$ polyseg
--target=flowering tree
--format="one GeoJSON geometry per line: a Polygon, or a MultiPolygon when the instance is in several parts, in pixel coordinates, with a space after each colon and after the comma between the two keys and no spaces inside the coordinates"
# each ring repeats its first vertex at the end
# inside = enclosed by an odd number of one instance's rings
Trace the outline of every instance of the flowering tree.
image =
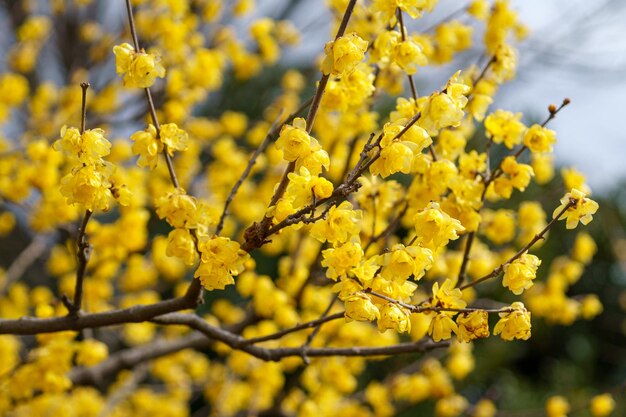
{"type": "MultiPolygon", "coordinates": [[[[596,252],[591,236],[579,231],[573,247],[547,267],[535,253],[553,227],[587,225],[598,208],[578,171],[566,171],[564,197],[545,208],[531,200],[515,203],[532,181],[544,185],[553,175],[551,155],[557,134],[546,126],[569,102],[549,106],[544,123],[524,125],[521,114],[489,107],[501,84],[515,77],[517,54],[514,44],[526,31],[506,1],[475,1],[460,11],[468,24],[450,18],[429,29],[408,30],[437,1],[335,0],[328,2],[337,21],[334,37],[324,46],[318,74],[309,79],[293,68],[284,72],[272,98],[260,97],[266,111],[254,122],[241,112],[222,110],[213,118],[204,110],[229,78],[243,83],[277,62],[282,48],[298,43],[298,29],[288,22],[263,18],[253,21],[245,35],[222,23],[224,15],[241,16],[251,12],[253,2],[127,0],[121,30],[106,28],[96,19],[115,2],[50,2],[45,9],[29,1],[8,8],[17,40],[8,55],[9,69],[0,76],[0,117],[15,137],[1,140],[1,233],[8,234],[19,217],[37,236],[11,264],[0,281],[0,409],[4,415],[126,416],[130,415],[187,416],[196,408],[203,415],[391,416],[420,402],[433,402],[436,417],[494,417],[497,404],[486,392],[472,399],[459,393],[453,379],[462,381],[473,369],[472,345],[493,334],[505,342],[532,337],[531,317],[563,325],[594,317],[603,309],[595,294],[571,297],[566,293],[596,252]],[[422,66],[447,64],[473,44],[472,32],[483,27],[484,54],[478,64],[452,73],[441,88],[420,96],[414,78],[422,66]],[[74,31],[75,43],[61,45],[67,73],[65,86],[45,81],[44,46],[62,38],[63,31],[74,31]],[[370,365],[404,355],[403,367],[391,367],[382,380],[367,377],[370,365]],[[47,274],[29,282],[21,276],[37,257],[45,257],[47,274]],[[379,105],[390,98],[396,99],[392,112],[379,105]],[[513,295],[502,297],[495,281],[513,295]]],[[[609,416],[615,406],[610,392],[585,400],[595,417],[609,416]]],[[[567,398],[556,396],[545,405],[550,417],[565,416],[570,407],[567,398]]]]}

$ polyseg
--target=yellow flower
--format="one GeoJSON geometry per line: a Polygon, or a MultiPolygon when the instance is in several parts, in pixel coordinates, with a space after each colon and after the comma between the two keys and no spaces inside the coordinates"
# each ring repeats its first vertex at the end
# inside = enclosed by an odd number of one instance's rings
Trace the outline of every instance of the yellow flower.
{"type": "Polygon", "coordinates": [[[591,320],[598,315],[603,312],[603,306],[597,295],[593,294],[589,294],[582,299],[580,305],[580,313],[583,318],[587,320],[591,320]]]}
{"type": "Polygon", "coordinates": [[[574,229],[580,221],[584,225],[586,225],[592,221],[593,217],[592,215],[595,214],[599,207],[598,203],[586,197],[585,193],[577,189],[574,188],[560,200],[561,205],[554,210],[553,215],[554,219],[568,204],[572,204],[559,218],[559,220],[566,219],[566,229],[574,229]]]}
{"type": "Polygon", "coordinates": [[[509,341],[515,339],[528,340],[531,335],[531,313],[527,311],[523,303],[519,302],[514,302],[510,307],[513,311],[499,313],[500,319],[497,323],[494,329],[494,335],[501,334],[501,339],[509,341]]]}
{"type": "Polygon", "coordinates": [[[372,303],[371,299],[368,295],[361,293],[354,293],[343,300],[346,308],[345,316],[348,323],[353,320],[360,321],[372,321],[380,318],[380,313],[378,308],[372,303]]]}
{"type": "Polygon", "coordinates": [[[197,212],[198,206],[195,198],[186,194],[185,190],[181,188],[177,188],[174,192],[170,192],[155,199],[155,205],[157,214],[161,219],[165,218],[170,225],[176,228],[195,228],[196,224],[197,212]]]}
{"type": "Polygon", "coordinates": [[[519,295],[525,290],[533,286],[533,281],[536,277],[536,273],[537,269],[541,263],[541,260],[534,255],[528,254],[526,253],[511,263],[504,266],[504,275],[502,284],[514,293],[514,294],[519,295]]]}
{"type": "Polygon", "coordinates": [[[458,340],[464,342],[469,342],[475,339],[488,337],[489,335],[488,315],[487,311],[482,310],[478,310],[473,312],[459,314],[456,321],[458,327],[457,336],[458,340]]]}
{"type": "Polygon", "coordinates": [[[383,267],[380,273],[381,276],[388,280],[403,281],[407,279],[412,275],[418,280],[423,277],[425,273],[433,265],[433,255],[432,250],[418,246],[410,246],[406,247],[401,244],[397,244],[392,247],[390,251],[384,254],[382,263],[383,267]]]}
{"type": "Polygon", "coordinates": [[[68,204],[81,204],[88,210],[93,211],[97,209],[107,211],[109,208],[109,203],[112,196],[110,189],[111,185],[109,181],[108,165],[102,163],[95,165],[86,165],[75,168],[71,172],[61,179],[61,185],[60,190],[62,195],[66,197],[68,204]]]}
{"type": "Polygon", "coordinates": [[[570,189],[575,188],[581,191],[586,194],[590,194],[591,190],[585,182],[585,176],[580,172],[574,168],[562,168],[561,173],[564,183],[565,189],[570,189]]]}
{"type": "Polygon", "coordinates": [[[507,199],[511,196],[513,188],[524,191],[528,185],[534,173],[533,169],[530,165],[518,163],[513,156],[507,156],[501,164],[502,172],[507,175],[499,176],[494,182],[494,191],[500,196],[507,199]]]}
{"type": "Polygon", "coordinates": [[[196,249],[195,242],[190,232],[185,229],[173,229],[168,236],[168,244],[166,250],[166,256],[174,256],[181,259],[186,265],[193,265],[196,259],[196,249]]]}
{"type": "Polygon", "coordinates": [[[160,126],[160,138],[163,143],[168,146],[168,150],[174,150],[183,151],[187,149],[188,145],[188,134],[184,130],[179,128],[175,123],[168,123],[160,126]]]}
{"type": "Polygon", "coordinates": [[[353,210],[353,206],[350,202],[344,201],[338,206],[332,207],[329,211],[325,219],[315,222],[311,228],[310,232],[311,236],[322,242],[326,241],[336,244],[348,241],[350,237],[358,234],[360,230],[360,222],[362,218],[362,212],[359,210],[353,210]]]}
{"type": "Polygon", "coordinates": [[[498,245],[511,241],[515,237],[516,229],[514,213],[510,210],[501,209],[494,212],[485,210],[483,215],[484,233],[492,242],[498,245]]]}
{"type": "Polygon", "coordinates": [[[224,289],[226,285],[235,283],[233,277],[239,274],[245,269],[244,265],[250,256],[245,251],[241,250],[238,242],[232,241],[228,238],[215,236],[207,239],[202,239],[198,244],[198,249],[201,253],[201,262],[198,268],[194,274],[194,277],[199,278],[202,284],[207,290],[220,289],[224,289]]]}
{"type": "Polygon", "coordinates": [[[471,417],[495,417],[497,412],[496,406],[491,400],[485,399],[481,399],[476,405],[474,409],[474,413],[471,417]]]}
{"type": "Polygon", "coordinates": [[[389,329],[395,329],[396,332],[401,333],[410,332],[411,327],[410,312],[393,303],[389,302],[389,303],[384,304],[380,310],[380,317],[377,322],[379,331],[383,332],[389,329]]]}
{"type": "Polygon", "coordinates": [[[605,417],[611,414],[615,408],[615,401],[612,395],[608,393],[603,394],[599,395],[593,397],[590,404],[590,410],[593,416],[594,417],[605,417]]]}
{"type": "Polygon", "coordinates": [[[523,139],[524,145],[528,147],[533,152],[537,152],[541,153],[548,152],[552,152],[552,146],[556,141],[556,132],[547,128],[534,124],[525,132],[523,139]]]}
{"type": "Polygon", "coordinates": [[[99,341],[92,339],[87,339],[81,342],[80,342],[77,350],[76,361],[77,364],[83,366],[93,366],[105,360],[108,356],[108,349],[107,345],[99,341]]]}
{"type": "Polygon", "coordinates": [[[551,396],[547,401],[545,406],[545,410],[548,417],[565,417],[570,410],[570,406],[568,402],[564,397],[560,396],[551,396]]]}
{"type": "Polygon", "coordinates": [[[148,167],[153,170],[157,165],[159,153],[163,150],[163,143],[156,138],[156,129],[151,123],[144,131],[140,131],[135,133],[130,137],[133,142],[132,153],[139,156],[137,163],[140,167],[148,167]]]}
{"type": "Polygon", "coordinates": [[[160,57],[154,54],[148,54],[142,50],[138,52],[129,43],[124,43],[120,45],[116,45],[113,49],[116,59],[116,71],[118,75],[123,76],[124,85],[128,87],[147,88],[154,84],[157,77],[162,78],[165,76],[165,70],[160,61],[160,57]]]}
{"type": "MultiPolygon", "coordinates": [[[[12,73],[5,73],[0,76],[0,104],[11,106],[16,106],[20,104],[28,97],[29,91],[29,87],[28,80],[23,75],[12,73]]],[[[1,116],[0,120],[2,120],[1,116]]]]}
{"type": "Polygon", "coordinates": [[[438,203],[431,202],[425,209],[417,213],[414,218],[414,226],[417,236],[416,242],[432,250],[435,250],[448,244],[449,240],[455,240],[459,237],[458,232],[466,230],[459,221],[451,217],[441,209],[438,203]]]}
{"type": "Polygon", "coordinates": [[[409,39],[408,40],[397,43],[394,47],[392,55],[392,60],[409,75],[415,74],[417,71],[417,66],[423,66],[427,64],[427,59],[422,50],[421,46],[415,42],[409,39]]]}
{"type": "Polygon", "coordinates": [[[276,142],[276,147],[283,151],[283,158],[287,161],[291,162],[301,157],[306,156],[310,153],[311,143],[312,138],[309,135],[306,130],[306,121],[302,118],[296,118],[291,125],[284,125],[281,130],[279,137],[276,142]]]}
{"type": "Polygon", "coordinates": [[[337,281],[338,278],[345,277],[355,267],[359,265],[363,256],[363,250],[358,242],[347,242],[340,246],[322,251],[323,259],[321,265],[328,268],[326,274],[331,279],[337,281]]]}
{"type": "MultiPolygon", "coordinates": [[[[458,288],[455,288],[452,280],[446,279],[440,288],[438,281],[434,283],[432,290],[433,295],[432,300],[432,306],[439,307],[457,309],[461,309],[466,307],[466,303],[463,299],[462,291],[458,288]]],[[[445,312],[452,315],[457,313],[451,312],[445,312]]]]}
{"type": "Polygon", "coordinates": [[[322,63],[322,72],[327,75],[331,74],[337,76],[349,75],[363,59],[368,43],[357,35],[356,33],[352,32],[326,44],[324,49],[325,53],[325,57],[322,63]]]}
{"type": "Polygon", "coordinates": [[[435,417],[456,417],[460,416],[463,412],[469,405],[468,400],[459,394],[447,396],[438,400],[435,405],[435,417]]]}
{"type": "Polygon", "coordinates": [[[507,148],[512,149],[513,147],[521,142],[521,135],[526,130],[526,126],[520,121],[523,113],[514,113],[499,109],[487,116],[484,123],[487,136],[489,138],[495,143],[504,143],[507,148]]]}
{"type": "Polygon", "coordinates": [[[432,319],[428,328],[428,334],[432,337],[435,342],[439,342],[441,340],[448,340],[452,336],[452,332],[457,333],[458,331],[458,327],[452,318],[447,314],[443,313],[439,313],[432,319]]]}

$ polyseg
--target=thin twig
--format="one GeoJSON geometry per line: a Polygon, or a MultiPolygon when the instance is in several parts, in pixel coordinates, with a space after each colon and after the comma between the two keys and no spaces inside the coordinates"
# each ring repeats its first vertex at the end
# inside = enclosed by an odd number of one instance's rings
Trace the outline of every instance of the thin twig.
{"type": "MultiPolygon", "coordinates": [[[[304,362],[308,365],[310,361],[307,355],[307,352],[313,340],[317,335],[321,329],[323,322],[319,322],[321,323],[316,324],[312,332],[307,336],[307,340],[305,342],[302,346],[304,352],[302,357],[304,362]]],[[[320,317],[320,320],[328,316],[331,310],[338,298],[338,294],[335,294],[332,298],[329,304],[325,310],[320,317]]]]}
{"type": "MultiPolygon", "coordinates": [[[[398,7],[396,10],[397,15],[399,24],[399,28],[401,35],[402,42],[406,41],[406,29],[404,25],[403,16],[402,10],[398,7]]],[[[407,75],[412,95],[417,107],[418,95],[413,77],[412,75],[407,73],[407,75]]],[[[437,161],[437,156],[435,152],[432,142],[429,146],[429,152],[433,160],[433,161],[437,161]]]]}
{"type": "MultiPolygon", "coordinates": [[[[265,348],[247,344],[245,339],[240,336],[214,326],[195,314],[172,313],[154,320],[161,324],[172,325],[185,325],[202,333],[210,339],[219,340],[234,349],[240,350],[265,361],[278,361],[287,357],[302,357],[304,352],[302,347],[265,348]]],[[[358,356],[362,357],[390,355],[414,352],[425,352],[436,348],[448,346],[448,343],[435,343],[430,340],[424,340],[419,342],[401,343],[393,345],[372,347],[368,346],[342,347],[309,348],[306,353],[309,357],[345,356],[351,357],[358,356]]]]}
{"type": "Polygon", "coordinates": [[[27,269],[44,253],[47,248],[47,243],[50,237],[46,235],[39,235],[34,238],[19,254],[12,262],[6,271],[3,286],[0,290],[0,296],[6,293],[12,284],[23,276],[27,269]]]}
{"type": "Polygon", "coordinates": [[[77,267],[75,288],[73,302],[70,303],[65,295],[62,299],[68,310],[70,315],[74,316],[77,315],[81,308],[82,300],[84,278],[87,264],[89,260],[91,251],[91,245],[88,243],[86,233],[86,226],[92,214],[92,210],[86,210],[78,232],[77,241],[77,267]]]}
{"type": "MultiPolygon", "coordinates": [[[[281,109],[276,119],[273,123],[264,140],[255,151],[252,155],[245,169],[231,190],[224,204],[223,210],[216,228],[216,235],[219,235],[223,228],[225,219],[228,213],[228,209],[234,198],[237,192],[245,180],[247,178],[256,162],[257,158],[263,153],[271,141],[278,125],[278,122],[283,113],[283,109],[281,109]]],[[[280,125],[284,125],[284,122],[280,125]]]]}
{"type": "MultiPolygon", "coordinates": [[[[138,54],[141,50],[139,44],[137,32],[134,20],[133,11],[131,3],[131,0],[126,0],[126,6],[131,34],[135,50],[138,54]]],[[[156,132],[156,136],[160,141],[160,123],[159,123],[154,102],[150,88],[146,86],[145,91],[146,99],[148,103],[150,113],[156,132]]],[[[171,155],[169,154],[169,150],[167,145],[163,142],[163,153],[171,180],[175,188],[179,188],[180,185],[175,172],[171,155]]]]}
{"type": "MultiPolygon", "coordinates": [[[[86,209],[84,216],[78,231],[76,242],[77,250],[76,254],[77,264],[76,278],[73,303],[64,294],[61,298],[71,316],[76,316],[81,309],[83,289],[84,278],[92,247],[87,241],[86,230],[87,224],[92,214],[92,210],[86,209]]],[[[81,135],[85,132],[86,126],[86,107],[87,91],[90,85],[89,83],[81,83],[82,94],[81,117],[80,131],[81,135]]]]}
{"type": "Polygon", "coordinates": [[[132,394],[139,384],[147,375],[149,368],[149,363],[145,362],[139,364],[133,368],[132,372],[129,378],[125,380],[122,384],[118,386],[108,398],[101,411],[98,415],[98,417],[107,417],[114,409],[114,408],[132,394]]]}
{"type": "Polygon", "coordinates": [[[324,323],[342,318],[345,316],[345,312],[341,312],[331,315],[323,315],[319,318],[314,320],[297,325],[291,327],[275,333],[269,335],[248,339],[243,342],[243,345],[250,345],[277,339],[281,338],[286,335],[295,332],[306,329],[317,327],[324,323]]]}
{"type": "Polygon", "coordinates": [[[465,246],[461,265],[457,277],[457,281],[456,286],[461,286],[465,278],[465,274],[469,261],[470,253],[471,249],[475,236],[475,232],[468,232],[465,242],[465,246]]]}
{"type": "Polygon", "coordinates": [[[470,308],[450,308],[438,306],[425,305],[425,306],[409,304],[374,291],[370,289],[366,289],[365,292],[409,310],[414,313],[435,312],[445,312],[468,313],[479,311],[485,311],[488,313],[498,313],[511,311],[511,309],[507,307],[498,309],[470,308]]]}
{"type": "Polygon", "coordinates": [[[505,262],[498,266],[490,273],[476,280],[459,287],[462,290],[475,286],[478,284],[489,279],[496,277],[502,273],[505,265],[508,265],[517,259],[529,250],[537,241],[541,240],[544,236],[556,223],[567,210],[575,204],[575,202],[570,201],[564,207],[545,227],[544,229],[537,234],[522,248],[514,255],[505,262]]]}
{"type": "MultiPolygon", "coordinates": [[[[261,246],[267,242],[267,237],[272,234],[270,231],[272,221],[272,217],[264,217],[260,223],[255,223],[246,230],[244,234],[246,240],[242,246],[242,249],[249,252],[261,246]]],[[[307,134],[311,132],[326,86],[329,80],[329,75],[323,74],[318,84],[306,118],[306,126],[307,134]]],[[[275,206],[285,192],[289,183],[289,174],[295,170],[296,162],[292,161],[287,166],[279,182],[269,203],[269,207],[275,206]]],[[[335,36],[335,41],[344,35],[350,18],[354,9],[357,0],[350,0],[344,13],[342,20],[335,36]]]]}
{"type": "Polygon", "coordinates": [[[427,33],[433,30],[443,23],[444,23],[452,19],[460,14],[462,14],[467,10],[468,6],[469,5],[466,5],[461,8],[454,11],[449,14],[435,23],[420,31],[423,33],[427,33]]]}
{"type": "MultiPolygon", "coordinates": [[[[565,98],[562,103],[558,108],[551,105],[549,107],[549,114],[542,124],[539,126],[545,127],[551,120],[555,118],[558,113],[566,106],[572,102],[569,98],[565,98]]],[[[502,163],[506,157],[505,157],[496,168],[485,182],[485,191],[487,186],[497,178],[503,174],[502,163]]],[[[512,156],[517,160],[525,150],[528,149],[526,145],[522,145],[514,152],[513,152],[507,156],[512,156]]]]}
{"type": "MultiPolygon", "coordinates": [[[[139,44],[136,27],[135,25],[131,0],[125,0],[130,29],[135,51],[140,52],[139,44]]],[[[202,302],[202,287],[199,280],[193,278],[192,281],[186,292],[185,297],[195,299],[194,306],[202,302]]],[[[146,87],[145,93],[149,108],[151,117],[157,134],[157,139],[160,139],[160,126],[157,115],[156,110],[150,89],[146,87]]],[[[171,157],[167,145],[163,144],[163,154],[165,159],[172,185],[176,188],[180,188],[180,186],[173,166],[173,162],[171,157]]],[[[191,232],[195,240],[196,249],[198,252],[196,231],[192,228],[191,232]]]]}
{"type": "Polygon", "coordinates": [[[372,244],[379,240],[388,236],[395,230],[406,213],[408,211],[409,205],[408,203],[405,203],[404,207],[398,214],[390,223],[386,228],[377,235],[373,235],[364,248],[364,252],[366,252],[372,244]]]}

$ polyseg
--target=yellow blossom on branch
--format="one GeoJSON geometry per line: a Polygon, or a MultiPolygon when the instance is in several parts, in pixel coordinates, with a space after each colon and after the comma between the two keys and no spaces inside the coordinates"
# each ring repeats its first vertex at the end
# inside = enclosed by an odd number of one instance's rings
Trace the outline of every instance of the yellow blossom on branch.
{"type": "Polygon", "coordinates": [[[586,225],[592,221],[593,217],[592,215],[595,214],[599,207],[598,203],[586,197],[586,194],[581,191],[574,188],[560,200],[561,205],[556,208],[553,213],[554,218],[569,205],[563,214],[559,216],[559,220],[566,219],[566,229],[574,229],[580,221],[584,225],[586,225]]]}
{"type": "Polygon", "coordinates": [[[161,64],[159,56],[142,51],[136,51],[134,47],[126,42],[120,45],[116,45],[113,49],[116,59],[116,70],[119,75],[123,76],[124,85],[128,87],[143,88],[147,88],[153,85],[157,77],[161,78],[165,77],[165,69],[161,64]]]}

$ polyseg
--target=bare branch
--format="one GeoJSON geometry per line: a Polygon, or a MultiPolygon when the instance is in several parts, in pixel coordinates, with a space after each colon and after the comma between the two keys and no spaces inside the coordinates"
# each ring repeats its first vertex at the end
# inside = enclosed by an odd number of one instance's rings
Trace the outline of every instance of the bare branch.
{"type": "MultiPolygon", "coordinates": [[[[157,316],[196,307],[198,301],[194,291],[189,290],[183,297],[165,300],[157,303],[145,305],[139,305],[124,309],[120,309],[97,313],[92,313],[74,316],[47,318],[23,317],[19,319],[0,319],[0,334],[31,335],[42,333],[52,333],[62,331],[101,327],[129,323],[135,323],[147,321],[157,316]]],[[[198,280],[194,280],[190,286],[190,289],[196,285],[200,285],[198,280]]]]}
{"type": "Polygon", "coordinates": [[[537,241],[541,240],[544,236],[556,223],[567,210],[575,204],[570,201],[545,227],[544,229],[537,234],[522,248],[514,255],[505,262],[497,267],[490,273],[472,282],[466,284],[460,287],[461,291],[469,288],[489,279],[496,277],[502,273],[505,265],[509,264],[517,259],[529,250],[537,241]]]}
{"type": "MultiPolygon", "coordinates": [[[[290,348],[277,348],[269,349],[247,344],[245,339],[238,335],[211,325],[200,317],[193,314],[172,313],[154,320],[160,324],[185,325],[202,333],[210,339],[219,340],[234,349],[240,350],[265,361],[278,361],[287,357],[303,357],[305,351],[302,347],[290,348]]],[[[403,343],[387,346],[368,347],[370,346],[312,348],[306,349],[306,356],[313,357],[340,356],[381,356],[415,352],[423,352],[449,345],[445,343],[436,343],[429,339],[417,342],[403,343]]]]}
{"type": "Polygon", "coordinates": [[[47,242],[50,236],[43,235],[39,235],[32,240],[25,249],[21,251],[19,255],[15,258],[6,271],[5,276],[4,284],[2,288],[0,288],[0,296],[6,293],[6,292],[14,282],[21,278],[28,268],[44,253],[47,248],[47,242]]]}

